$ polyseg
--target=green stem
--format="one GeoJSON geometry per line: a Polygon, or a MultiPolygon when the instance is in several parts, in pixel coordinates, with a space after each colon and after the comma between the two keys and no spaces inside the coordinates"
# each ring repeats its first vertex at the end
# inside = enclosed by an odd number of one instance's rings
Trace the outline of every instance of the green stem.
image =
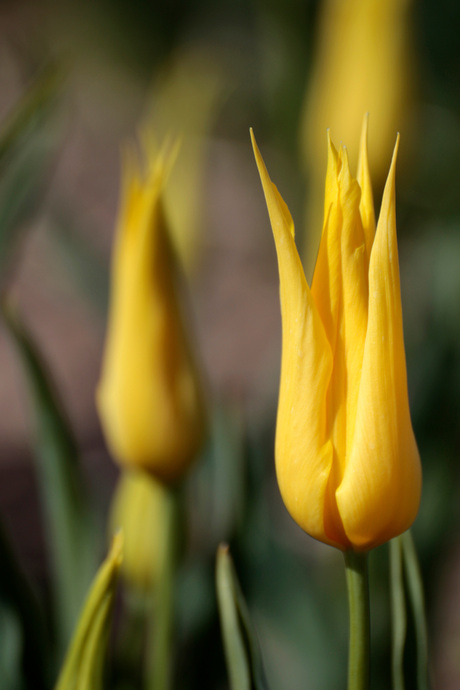
{"type": "Polygon", "coordinates": [[[404,656],[404,650],[407,626],[405,597],[403,575],[403,561],[401,537],[400,536],[391,540],[389,544],[390,554],[390,583],[391,605],[392,643],[392,670],[393,690],[404,690],[404,670],[403,666],[404,656]]]}
{"type": "Polygon", "coordinates": [[[146,684],[147,690],[170,690],[172,682],[172,665],[174,614],[174,587],[180,531],[180,508],[179,491],[175,488],[165,487],[164,507],[163,516],[163,551],[160,567],[160,571],[152,588],[152,603],[150,617],[150,637],[147,654],[146,684]]]}
{"type": "Polygon", "coordinates": [[[350,627],[348,676],[348,690],[367,690],[369,683],[370,637],[370,616],[368,578],[367,553],[358,553],[351,551],[344,552],[349,605],[350,627]]]}
{"type": "Polygon", "coordinates": [[[417,656],[417,684],[418,690],[427,690],[430,686],[428,656],[428,638],[424,596],[423,583],[417,555],[412,535],[410,529],[400,536],[408,592],[408,596],[412,609],[414,618],[416,638],[417,656]]]}

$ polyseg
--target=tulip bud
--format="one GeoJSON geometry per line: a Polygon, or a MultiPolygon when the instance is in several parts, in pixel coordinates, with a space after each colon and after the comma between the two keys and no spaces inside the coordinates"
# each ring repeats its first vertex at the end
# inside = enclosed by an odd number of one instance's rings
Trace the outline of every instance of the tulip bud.
{"type": "Polygon", "coordinates": [[[204,437],[204,407],[196,370],[184,328],[175,285],[174,259],[169,240],[162,200],[172,156],[163,151],[155,157],[147,147],[144,171],[131,151],[124,161],[123,192],[112,262],[111,298],[102,373],[97,393],[97,405],[108,445],[115,459],[126,467],[144,469],[165,483],[174,483],[180,480],[197,454],[204,437]]]}
{"type": "Polygon", "coordinates": [[[330,140],[326,185],[325,218],[317,262],[311,287],[307,283],[294,240],[294,225],[287,207],[270,179],[254,140],[253,145],[273,230],[278,258],[283,335],[281,374],[275,449],[277,479],[284,502],[293,519],[308,533],[319,540],[344,550],[366,551],[400,534],[410,527],[417,514],[421,490],[421,471],[419,455],[410,420],[404,347],[395,215],[395,171],[397,143],[384,192],[378,224],[375,231],[371,185],[367,160],[366,126],[361,141],[358,180],[350,175],[346,149],[337,152],[330,140]]]}

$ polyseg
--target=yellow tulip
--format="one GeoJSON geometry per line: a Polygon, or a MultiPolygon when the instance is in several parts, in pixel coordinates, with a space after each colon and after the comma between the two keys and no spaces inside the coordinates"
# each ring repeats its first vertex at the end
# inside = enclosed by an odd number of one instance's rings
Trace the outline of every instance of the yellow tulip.
{"type": "Polygon", "coordinates": [[[408,401],[395,214],[395,185],[396,145],[383,197],[379,220],[375,231],[371,184],[367,160],[366,126],[362,136],[357,180],[351,176],[345,147],[337,152],[329,138],[328,166],[326,178],[325,218],[319,252],[311,287],[307,283],[294,240],[294,225],[288,209],[269,176],[254,139],[253,145],[272,226],[278,258],[283,335],[281,374],[275,449],[277,479],[284,502],[291,515],[304,531],[319,540],[344,550],[366,551],[394,537],[410,527],[418,511],[421,489],[421,471],[419,455],[412,428],[408,401]]]}
{"type": "Polygon", "coordinates": [[[201,393],[192,356],[187,341],[176,292],[173,255],[170,245],[162,201],[167,175],[172,163],[172,154],[167,155],[164,150],[155,156],[147,147],[143,172],[132,153],[125,160],[122,198],[112,262],[111,299],[102,374],[97,393],[98,410],[109,447],[115,459],[125,466],[146,470],[165,483],[175,483],[183,476],[200,448],[204,433],[204,413],[201,393]]]}
{"type": "Polygon", "coordinates": [[[320,199],[325,171],[322,140],[318,133],[330,129],[340,141],[349,143],[350,166],[355,167],[358,156],[358,145],[363,112],[370,112],[374,126],[369,140],[370,162],[374,182],[383,183],[389,163],[388,156],[396,129],[404,131],[405,117],[409,108],[413,86],[413,73],[410,25],[411,0],[322,0],[318,39],[313,61],[313,66],[301,121],[302,153],[311,192],[307,214],[305,257],[308,269],[313,268],[320,237],[322,215],[316,201],[320,199]]]}
{"type": "Polygon", "coordinates": [[[186,275],[192,277],[198,266],[204,239],[203,235],[204,187],[207,155],[211,129],[224,94],[224,86],[228,81],[214,54],[193,45],[177,49],[161,67],[153,85],[150,105],[144,121],[160,138],[172,132],[179,133],[181,140],[180,163],[173,169],[165,191],[164,202],[169,221],[172,241],[186,275]]]}

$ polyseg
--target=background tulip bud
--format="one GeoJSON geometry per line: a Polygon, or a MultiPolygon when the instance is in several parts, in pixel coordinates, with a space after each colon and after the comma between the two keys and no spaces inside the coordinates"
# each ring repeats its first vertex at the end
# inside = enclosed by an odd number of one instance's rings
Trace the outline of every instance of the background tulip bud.
{"type": "Polygon", "coordinates": [[[314,264],[320,237],[322,216],[321,195],[325,169],[322,140],[317,134],[330,128],[338,139],[349,146],[350,162],[354,169],[358,158],[358,144],[363,113],[370,112],[374,125],[369,142],[371,166],[374,181],[383,186],[388,166],[388,157],[396,129],[405,133],[404,125],[412,98],[413,86],[412,43],[410,35],[410,0],[346,0],[322,0],[316,49],[301,122],[301,148],[310,191],[307,210],[305,261],[309,275],[314,264]]]}
{"type": "Polygon", "coordinates": [[[155,157],[147,147],[145,169],[141,171],[133,152],[124,160],[123,192],[112,265],[111,299],[102,374],[97,393],[98,409],[108,445],[115,459],[124,465],[148,471],[163,482],[173,483],[179,480],[190,465],[202,444],[204,433],[204,407],[196,370],[187,340],[176,290],[174,263],[162,201],[163,193],[172,156],[164,151],[155,157]]]}

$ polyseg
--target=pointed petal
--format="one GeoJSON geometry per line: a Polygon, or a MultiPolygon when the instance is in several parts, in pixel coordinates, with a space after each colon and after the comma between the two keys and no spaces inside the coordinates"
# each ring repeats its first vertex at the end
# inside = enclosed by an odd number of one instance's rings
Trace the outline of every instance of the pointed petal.
{"type": "Polygon", "coordinates": [[[328,160],[325,190],[325,216],[323,230],[313,277],[311,291],[325,329],[327,338],[333,354],[335,348],[335,343],[340,300],[341,270],[340,242],[341,218],[338,198],[339,194],[338,179],[341,163],[328,131],[328,160]]]}
{"type": "Polygon", "coordinates": [[[286,205],[271,181],[251,131],[252,142],[268,208],[277,251],[280,279],[280,294],[283,332],[281,376],[275,449],[277,477],[283,499],[290,514],[301,527],[312,536],[327,543],[335,543],[325,534],[324,521],[325,496],[332,460],[332,446],[326,439],[326,392],[332,370],[332,357],[323,326],[306,280],[294,240],[294,226],[286,205]]]}
{"type": "Polygon", "coordinates": [[[407,529],[413,521],[418,509],[421,487],[421,472],[419,456],[410,420],[402,320],[395,213],[395,183],[396,145],[392,163],[385,189],[380,216],[372,251],[369,272],[369,314],[354,437],[343,480],[336,493],[338,507],[347,536],[355,549],[366,550],[386,541],[407,529]]]}
{"type": "Polygon", "coordinates": [[[330,206],[337,202],[338,188],[338,177],[341,163],[336,149],[331,139],[330,130],[327,130],[327,139],[328,155],[326,176],[326,180],[324,190],[324,220],[328,217],[330,206]]]}
{"type": "Polygon", "coordinates": [[[340,201],[342,220],[340,243],[341,263],[341,307],[339,313],[333,375],[335,386],[334,396],[337,419],[335,423],[334,442],[342,469],[353,437],[361,375],[361,370],[367,329],[368,313],[368,260],[366,255],[364,234],[359,211],[360,191],[357,181],[351,177],[347,153],[345,149],[341,152],[342,164],[339,176],[340,201]]]}
{"type": "MultiPolygon", "coordinates": [[[[365,250],[363,230],[359,211],[360,191],[357,181],[353,179],[350,173],[346,149],[341,148],[339,155],[329,140],[328,179],[326,183],[326,194],[331,198],[322,238],[312,286],[312,294],[326,332],[333,356],[333,373],[328,392],[327,402],[328,418],[328,431],[336,451],[338,467],[343,468],[347,450],[347,441],[353,432],[363,352],[367,325],[368,281],[368,264],[365,250]],[[335,199],[332,193],[335,188],[335,199]]],[[[336,478],[340,482],[341,468],[336,478]]]]}
{"type": "Polygon", "coordinates": [[[375,214],[374,209],[372,187],[369,168],[368,155],[368,114],[366,114],[363,121],[361,136],[358,166],[357,180],[361,188],[361,193],[360,210],[364,233],[368,260],[369,260],[375,234],[375,214]]]}

